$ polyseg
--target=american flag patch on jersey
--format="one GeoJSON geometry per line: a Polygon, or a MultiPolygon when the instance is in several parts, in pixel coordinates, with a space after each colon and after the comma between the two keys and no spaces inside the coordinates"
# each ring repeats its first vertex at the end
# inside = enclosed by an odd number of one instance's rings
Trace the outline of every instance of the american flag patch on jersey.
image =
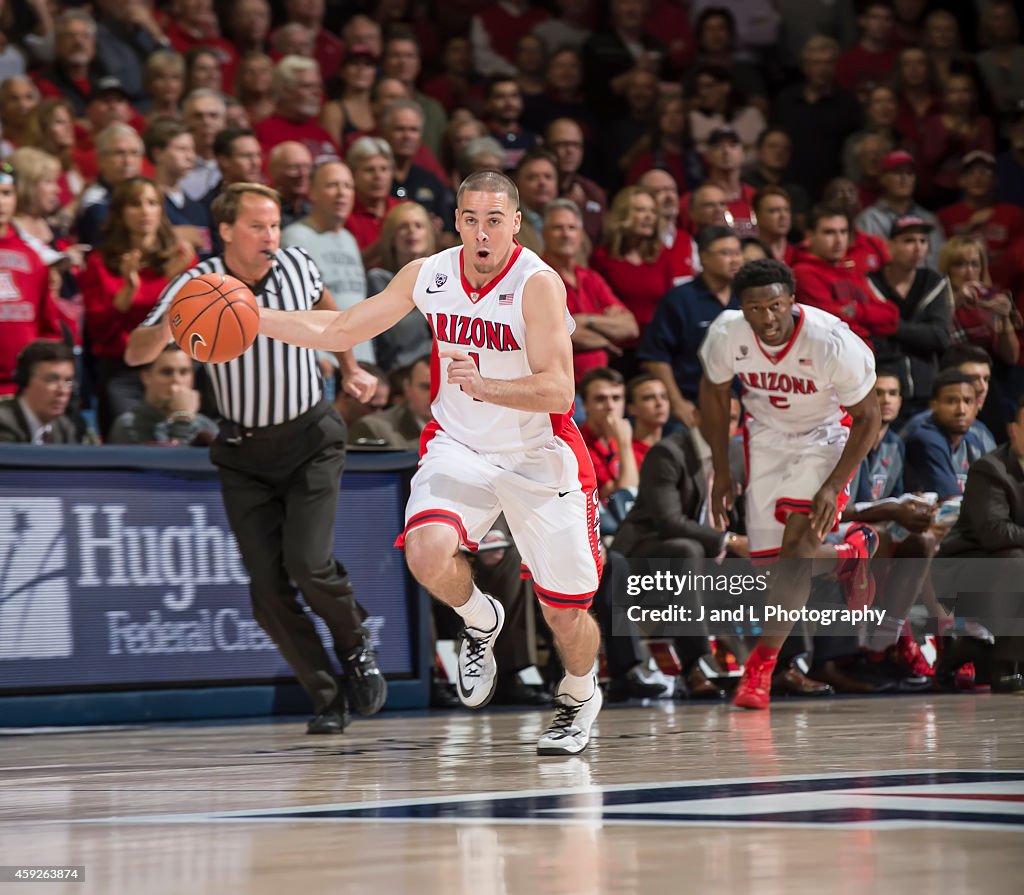
{"type": "Polygon", "coordinates": [[[506,294],[499,294],[498,301],[498,305],[512,305],[513,301],[513,293],[508,293],[506,294]]]}
{"type": "Polygon", "coordinates": [[[808,358],[800,358],[799,361],[799,365],[804,366],[812,366],[813,364],[812,360],[808,358]]]}

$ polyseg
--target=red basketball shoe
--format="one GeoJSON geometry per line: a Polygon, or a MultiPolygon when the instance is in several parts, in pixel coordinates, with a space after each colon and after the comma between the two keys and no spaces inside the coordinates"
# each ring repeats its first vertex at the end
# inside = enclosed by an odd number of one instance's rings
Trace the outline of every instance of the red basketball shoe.
{"type": "Polygon", "coordinates": [[[776,665],[776,657],[765,658],[758,647],[751,654],[744,669],[733,703],[737,707],[752,709],[768,709],[770,704],[770,691],[772,683],[772,675],[776,665]]]}
{"type": "Polygon", "coordinates": [[[900,635],[894,648],[897,660],[909,668],[914,676],[933,677],[935,672],[924,655],[919,645],[912,635],[906,631],[906,624],[904,630],[900,635]]]}
{"type": "Polygon", "coordinates": [[[870,526],[862,523],[854,523],[849,529],[843,543],[843,558],[837,566],[836,575],[844,594],[848,608],[862,610],[871,606],[875,597],[876,584],[868,561],[876,553],[879,543],[877,532],[870,526]]]}

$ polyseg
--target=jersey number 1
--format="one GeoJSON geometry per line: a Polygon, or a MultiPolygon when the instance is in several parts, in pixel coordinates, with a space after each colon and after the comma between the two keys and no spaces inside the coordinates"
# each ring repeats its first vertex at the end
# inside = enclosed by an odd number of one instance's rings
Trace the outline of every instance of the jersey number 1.
{"type": "MultiPolygon", "coordinates": [[[[475,352],[468,352],[468,356],[473,362],[477,368],[478,372],[480,369],[480,358],[479,353],[475,352]]],[[[474,402],[482,403],[480,399],[473,398],[474,402]]]]}

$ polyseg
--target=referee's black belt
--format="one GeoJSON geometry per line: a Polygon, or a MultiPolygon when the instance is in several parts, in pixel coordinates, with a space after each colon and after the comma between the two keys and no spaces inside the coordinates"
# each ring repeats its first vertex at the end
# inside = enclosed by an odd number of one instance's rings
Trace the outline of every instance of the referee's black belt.
{"type": "Polygon", "coordinates": [[[283,439],[301,432],[314,424],[328,412],[332,405],[326,398],[322,398],[319,402],[299,416],[282,423],[249,428],[230,420],[223,421],[220,426],[221,437],[230,444],[238,444],[250,440],[258,440],[283,439]]]}

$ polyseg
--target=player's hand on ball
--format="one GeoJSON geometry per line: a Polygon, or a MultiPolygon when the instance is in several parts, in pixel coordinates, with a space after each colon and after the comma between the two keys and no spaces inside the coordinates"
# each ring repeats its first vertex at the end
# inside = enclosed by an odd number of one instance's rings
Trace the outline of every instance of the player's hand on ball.
{"type": "Polygon", "coordinates": [[[838,504],[838,491],[827,484],[821,487],[812,500],[811,515],[811,526],[813,531],[819,539],[823,539],[832,529],[835,524],[838,504]]]}
{"type": "Polygon", "coordinates": [[[441,351],[439,354],[440,358],[450,360],[447,370],[447,380],[449,384],[460,386],[469,397],[483,401],[484,381],[476,364],[470,356],[460,351],[441,351]]]}
{"type": "Polygon", "coordinates": [[[360,367],[343,375],[342,386],[344,391],[361,403],[366,403],[371,400],[377,388],[378,379],[373,375],[360,367]]]}
{"type": "Polygon", "coordinates": [[[730,475],[720,476],[716,475],[713,480],[709,507],[713,525],[723,531],[729,527],[729,513],[734,504],[735,491],[730,475]]]}

